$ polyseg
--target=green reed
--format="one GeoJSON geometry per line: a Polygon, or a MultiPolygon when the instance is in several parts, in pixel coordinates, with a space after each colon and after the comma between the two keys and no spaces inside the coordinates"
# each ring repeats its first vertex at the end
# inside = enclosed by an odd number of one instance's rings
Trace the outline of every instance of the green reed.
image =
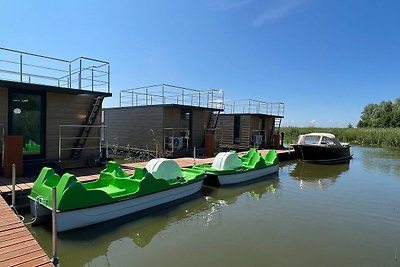
{"type": "Polygon", "coordinates": [[[400,128],[321,128],[309,127],[305,128],[291,127],[284,127],[280,129],[284,134],[284,142],[288,144],[297,142],[298,135],[313,132],[325,132],[334,134],[341,142],[347,142],[358,145],[370,146],[385,147],[391,147],[400,148],[400,128]]]}

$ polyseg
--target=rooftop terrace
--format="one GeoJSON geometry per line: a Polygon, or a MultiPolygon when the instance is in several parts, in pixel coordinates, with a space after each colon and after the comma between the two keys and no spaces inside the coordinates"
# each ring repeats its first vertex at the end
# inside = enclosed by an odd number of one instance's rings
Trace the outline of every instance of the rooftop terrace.
{"type": "Polygon", "coordinates": [[[284,117],[284,103],[278,102],[266,102],[257,100],[249,99],[243,100],[226,100],[224,103],[224,114],[261,114],[274,116],[279,117],[284,117]]]}
{"type": "Polygon", "coordinates": [[[68,60],[46,56],[0,47],[0,79],[4,80],[35,84],[45,85],[57,87],[84,90],[110,93],[110,64],[105,61],[84,57],[79,57],[72,60],[68,60]]]}
{"type": "Polygon", "coordinates": [[[154,85],[146,86],[123,90],[120,93],[120,107],[144,106],[153,105],[163,105],[172,104],[189,106],[218,109],[222,109],[224,101],[224,92],[221,90],[216,90],[212,89],[208,90],[199,90],[183,87],[166,84],[158,84],[154,85]]]}

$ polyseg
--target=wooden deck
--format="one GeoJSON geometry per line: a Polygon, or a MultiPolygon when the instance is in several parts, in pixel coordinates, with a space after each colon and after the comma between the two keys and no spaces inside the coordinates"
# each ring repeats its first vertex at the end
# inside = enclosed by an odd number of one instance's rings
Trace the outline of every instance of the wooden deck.
{"type": "Polygon", "coordinates": [[[54,267],[49,258],[45,253],[19,218],[15,214],[1,196],[0,197],[0,266],[32,266],[54,267]]]}
{"type": "MultiPolygon", "coordinates": [[[[104,167],[94,167],[88,168],[70,169],[65,171],[75,175],[80,182],[86,182],[96,180],[99,176],[99,174],[104,167]]],[[[16,192],[24,194],[29,194],[34,182],[37,177],[17,177],[16,182],[16,192]]],[[[10,178],[0,177],[0,194],[7,198],[11,194],[12,188],[12,182],[10,178]]],[[[138,163],[121,164],[122,169],[129,174],[134,173],[134,168],[138,166],[145,166],[148,162],[140,162],[138,163]]],[[[194,159],[189,157],[175,159],[180,167],[192,167],[194,164],[194,159]]],[[[290,159],[290,154],[295,152],[294,151],[288,152],[288,150],[278,150],[278,155],[281,161],[285,160],[290,159]]],[[[208,158],[196,158],[196,164],[212,163],[214,157],[210,157],[208,158]]],[[[259,150],[261,154],[266,154],[270,150],[259,150]]],[[[243,154],[246,152],[241,152],[238,154],[243,154]]]]}

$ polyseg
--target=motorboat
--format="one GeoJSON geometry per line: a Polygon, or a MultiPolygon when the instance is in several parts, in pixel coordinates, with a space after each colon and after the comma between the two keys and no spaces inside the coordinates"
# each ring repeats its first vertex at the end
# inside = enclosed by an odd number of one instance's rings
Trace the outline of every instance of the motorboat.
{"type": "Polygon", "coordinates": [[[303,162],[328,163],[336,163],[345,161],[349,159],[353,156],[351,149],[351,145],[348,143],[341,143],[333,134],[329,133],[310,133],[308,134],[300,135],[297,144],[290,144],[295,150],[303,162]]]}

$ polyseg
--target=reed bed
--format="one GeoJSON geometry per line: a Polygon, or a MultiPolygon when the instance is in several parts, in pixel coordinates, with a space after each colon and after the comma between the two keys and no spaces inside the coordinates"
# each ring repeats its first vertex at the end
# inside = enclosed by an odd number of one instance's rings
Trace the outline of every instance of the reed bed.
{"type": "Polygon", "coordinates": [[[285,127],[280,129],[284,134],[284,142],[288,144],[297,142],[298,135],[313,132],[325,132],[334,134],[341,142],[347,142],[352,144],[366,146],[385,147],[389,147],[400,148],[400,128],[320,128],[310,127],[306,128],[290,127],[285,127]]]}

